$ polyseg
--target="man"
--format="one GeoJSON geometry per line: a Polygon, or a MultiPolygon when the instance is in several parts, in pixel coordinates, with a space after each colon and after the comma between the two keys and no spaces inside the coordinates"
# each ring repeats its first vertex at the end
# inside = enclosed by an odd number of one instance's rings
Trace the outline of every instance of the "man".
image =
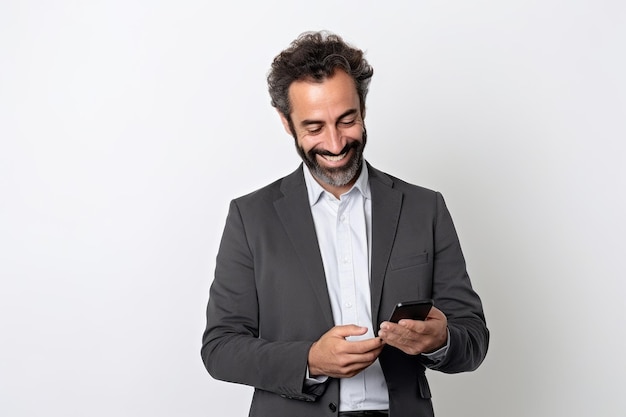
{"type": "Polygon", "coordinates": [[[340,37],[323,32],[303,34],[275,59],[268,77],[270,95],[287,133],[294,137],[297,150],[304,162],[294,173],[231,203],[217,259],[207,312],[207,326],[203,338],[202,355],[206,368],[214,378],[255,387],[249,416],[433,416],[431,397],[424,369],[428,368],[450,373],[474,370],[486,356],[488,336],[480,299],[472,289],[452,220],[439,193],[411,185],[373,168],[362,158],[367,136],[364,122],[365,100],[373,71],[359,50],[347,45],[340,37]],[[387,321],[396,303],[429,298],[435,302],[425,321],[406,319],[394,324],[387,321]]]}

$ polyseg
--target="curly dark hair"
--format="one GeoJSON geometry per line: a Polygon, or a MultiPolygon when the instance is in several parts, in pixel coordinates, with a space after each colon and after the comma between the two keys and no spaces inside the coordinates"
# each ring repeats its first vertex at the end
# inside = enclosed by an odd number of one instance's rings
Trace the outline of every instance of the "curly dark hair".
{"type": "Polygon", "coordinates": [[[361,112],[364,112],[366,96],[373,73],[373,69],[364,58],[364,52],[345,43],[340,36],[326,31],[318,32],[305,32],[292,42],[289,47],[276,56],[272,64],[267,78],[272,107],[277,108],[290,122],[291,104],[289,98],[289,88],[292,82],[305,79],[310,79],[321,83],[327,78],[332,76],[337,69],[341,69],[353,78],[360,101],[361,112]]]}

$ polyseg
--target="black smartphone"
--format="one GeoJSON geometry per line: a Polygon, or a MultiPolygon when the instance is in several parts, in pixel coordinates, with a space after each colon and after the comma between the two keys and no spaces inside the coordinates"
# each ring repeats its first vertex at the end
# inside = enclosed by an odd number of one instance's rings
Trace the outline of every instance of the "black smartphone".
{"type": "Polygon", "coordinates": [[[425,320],[433,304],[433,300],[421,300],[417,301],[410,301],[398,303],[395,307],[389,321],[396,323],[402,319],[425,320]]]}

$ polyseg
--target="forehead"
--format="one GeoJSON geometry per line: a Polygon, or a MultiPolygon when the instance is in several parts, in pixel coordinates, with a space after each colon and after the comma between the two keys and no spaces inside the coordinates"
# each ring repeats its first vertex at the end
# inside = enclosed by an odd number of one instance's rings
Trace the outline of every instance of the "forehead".
{"type": "Polygon", "coordinates": [[[326,115],[330,116],[342,113],[349,109],[359,109],[359,99],[354,80],[348,74],[343,71],[338,70],[330,77],[326,78],[320,82],[309,79],[294,81],[289,88],[289,95],[292,111],[291,116],[297,119],[300,119],[326,115]]]}

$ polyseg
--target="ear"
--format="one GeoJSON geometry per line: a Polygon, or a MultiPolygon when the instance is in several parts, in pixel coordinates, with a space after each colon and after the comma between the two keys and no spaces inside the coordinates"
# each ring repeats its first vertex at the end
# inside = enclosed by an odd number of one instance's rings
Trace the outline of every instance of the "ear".
{"type": "Polygon", "coordinates": [[[288,135],[293,136],[295,135],[295,132],[292,132],[290,125],[290,124],[287,118],[281,111],[277,110],[277,114],[278,113],[284,128],[288,135]]]}

